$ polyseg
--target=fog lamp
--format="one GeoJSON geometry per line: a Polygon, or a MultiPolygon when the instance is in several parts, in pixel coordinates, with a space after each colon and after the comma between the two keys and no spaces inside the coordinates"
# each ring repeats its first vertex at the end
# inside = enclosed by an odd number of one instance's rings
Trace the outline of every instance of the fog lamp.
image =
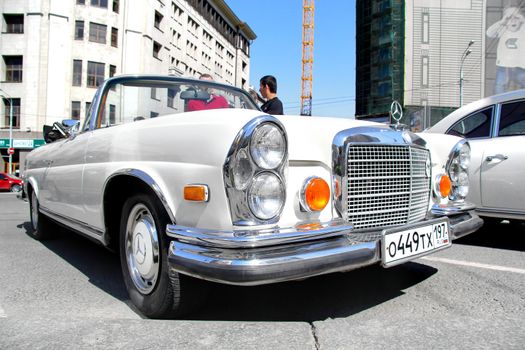
{"type": "Polygon", "coordinates": [[[324,209],[328,203],[330,198],[330,190],[329,186],[325,180],[321,178],[317,177],[312,177],[307,179],[303,185],[301,193],[301,203],[303,206],[303,208],[309,211],[320,211],[324,209]]]}

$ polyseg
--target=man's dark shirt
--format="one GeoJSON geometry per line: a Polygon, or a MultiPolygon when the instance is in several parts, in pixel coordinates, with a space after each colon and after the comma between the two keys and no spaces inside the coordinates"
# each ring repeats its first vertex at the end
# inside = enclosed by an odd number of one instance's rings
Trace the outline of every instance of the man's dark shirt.
{"type": "Polygon", "coordinates": [[[274,115],[283,115],[283,107],[282,102],[277,98],[279,97],[274,97],[274,98],[265,102],[261,107],[262,111],[269,114],[274,115]]]}

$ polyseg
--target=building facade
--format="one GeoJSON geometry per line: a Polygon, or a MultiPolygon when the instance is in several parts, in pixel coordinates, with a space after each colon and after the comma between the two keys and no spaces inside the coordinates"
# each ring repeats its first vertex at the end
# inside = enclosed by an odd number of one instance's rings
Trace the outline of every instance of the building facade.
{"type": "Polygon", "coordinates": [[[357,56],[356,113],[358,118],[388,121],[391,101],[396,100],[403,105],[405,112],[402,122],[411,126],[412,130],[421,130],[434,124],[459,106],[496,93],[525,87],[525,18],[523,14],[524,1],[512,0],[357,0],[357,56]],[[365,57],[359,58],[364,51],[365,57]]]}
{"type": "Polygon", "coordinates": [[[0,150],[4,164],[1,170],[7,170],[9,131],[11,124],[14,152],[11,162],[18,168],[26,153],[43,143],[41,132],[43,125],[66,119],[75,119],[83,121],[97,87],[106,79],[115,75],[148,73],[196,77],[204,73],[212,74],[217,81],[248,89],[251,42],[257,37],[249,25],[239,19],[223,0],[42,0],[38,1],[20,0],[3,0],[0,4],[3,22],[0,37],[0,88],[4,106],[0,110],[0,150]]]}

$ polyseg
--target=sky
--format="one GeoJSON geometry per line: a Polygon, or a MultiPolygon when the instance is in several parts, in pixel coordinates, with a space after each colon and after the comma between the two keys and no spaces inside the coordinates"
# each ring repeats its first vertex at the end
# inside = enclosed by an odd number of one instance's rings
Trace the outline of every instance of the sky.
{"type": "MultiPolygon", "coordinates": [[[[278,96],[283,103],[285,114],[300,114],[301,79],[302,69],[302,22],[303,0],[224,0],[241,21],[246,22],[257,35],[250,48],[250,84],[258,90],[260,78],[266,75],[274,75],[278,82],[278,96]]],[[[355,117],[355,0],[316,0],[315,5],[314,20],[315,24],[314,35],[314,51],[312,101],[312,116],[355,117]]]]}

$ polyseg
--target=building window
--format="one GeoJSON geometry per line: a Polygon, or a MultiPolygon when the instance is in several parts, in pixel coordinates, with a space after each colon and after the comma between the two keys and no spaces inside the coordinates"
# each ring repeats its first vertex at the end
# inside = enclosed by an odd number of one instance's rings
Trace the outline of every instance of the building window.
{"type": "Polygon", "coordinates": [[[80,60],[73,60],[73,80],[72,85],[75,86],[81,86],[82,84],[82,61],[80,60]]]}
{"type": "Polygon", "coordinates": [[[6,73],[5,82],[22,82],[23,70],[23,56],[3,56],[5,64],[6,73]]]}
{"type": "Polygon", "coordinates": [[[119,13],[119,0],[113,0],[113,3],[112,8],[113,12],[118,13],[119,13]]]}
{"type": "Polygon", "coordinates": [[[167,91],[167,106],[173,108],[174,108],[174,100],[177,90],[170,88],[168,88],[167,91]]]}
{"type": "Polygon", "coordinates": [[[157,89],[153,87],[152,89],[151,87],[151,91],[150,95],[151,99],[157,100],[157,89]]]}
{"type": "Polygon", "coordinates": [[[112,104],[110,104],[109,113],[109,121],[110,125],[112,125],[116,124],[116,106],[112,104]]]}
{"type": "Polygon", "coordinates": [[[76,3],[80,5],[85,5],[85,0],[77,0],[76,3]]]}
{"type": "Polygon", "coordinates": [[[154,41],[153,44],[153,57],[160,59],[159,56],[160,51],[162,47],[162,45],[154,41]]]}
{"type": "Polygon", "coordinates": [[[101,85],[104,80],[105,67],[104,63],[90,62],[88,62],[87,81],[87,86],[89,87],[93,87],[95,88],[101,85]]]}
{"type": "Polygon", "coordinates": [[[84,21],[75,21],[75,40],[83,40],[84,38],[84,21]]]}
{"type": "Polygon", "coordinates": [[[422,16],[422,43],[424,44],[428,44],[429,42],[429,14],[427,13],[423,13],[422,16]]]}
{"type": "Polygon", "coordinates": [[[111,46],[116,47],[118,47],[118,29],[116,28],[111,28],[111,46]]]}
{"type": "Polygon", "coordinates": [[[150,118],[154,118],[159,116],[159,113],[151,111],[150,114],[150,118]]]}
{"type": "Polygon", "coordinates": [[[104,44],[106,43],[106,37],[107,29],[106,25],[96,24],[98,23],[90,23],[89,41],[104,44]]]}
{"type": "Polygon", "coordinates": [[[107,8],[108,4],[107,0],[91,0],[91,5],[94,6],[98,7],[107,8]]]}
{"type": "Polygon", "coordinates": [[[80,120],[81,108],[81,102],[79,101],[72,101],[71,104],[71,118],[75,120],[80,120]]]}
{"type": "Polygon", "coordinates": [[[161,23],[163,19],[162,13],[161,15],[158,11],[155,11],[154,24],[155,28],[159,29],[160,31],[161,27],[161,23]]]}
{"type": "Polygon", "coordinates": [[[11,107],[10,103],[12,103],[12,124],[13,128],[19,128],[20,126],[20,113],[21,99],[19,98],[3,99],[3,100],[5,108],[4,110],[5,112],[5,121],[4,125],[7,127],[11,126],[10,125],[10,119],[11,107]]]}
{"type": "MultiPolygon", "coordinates": [[[[116,72],[116,66],[112,65],[110,65],[109,68],[109,76],[110,78],[114,76],[115,76],[116,72]]],[[[114,84],[109,88],[113,91],[116,91],[116,84],[114,84]]]]}
{"type": "Polygon", "coordinates": [[[22,14],[4,14],[4,20],[6,24],[6,33],[19,34],[25,33],[24,32],[24,15],[22,14]]]}
{"type": "Polygon", "coordinates": [[[422,77],[421,79],[422,87],[428,87],[429,69],[429,57],[427,56],[423,56],[422,59],[422,70],[421,68],[422,77]]]}

